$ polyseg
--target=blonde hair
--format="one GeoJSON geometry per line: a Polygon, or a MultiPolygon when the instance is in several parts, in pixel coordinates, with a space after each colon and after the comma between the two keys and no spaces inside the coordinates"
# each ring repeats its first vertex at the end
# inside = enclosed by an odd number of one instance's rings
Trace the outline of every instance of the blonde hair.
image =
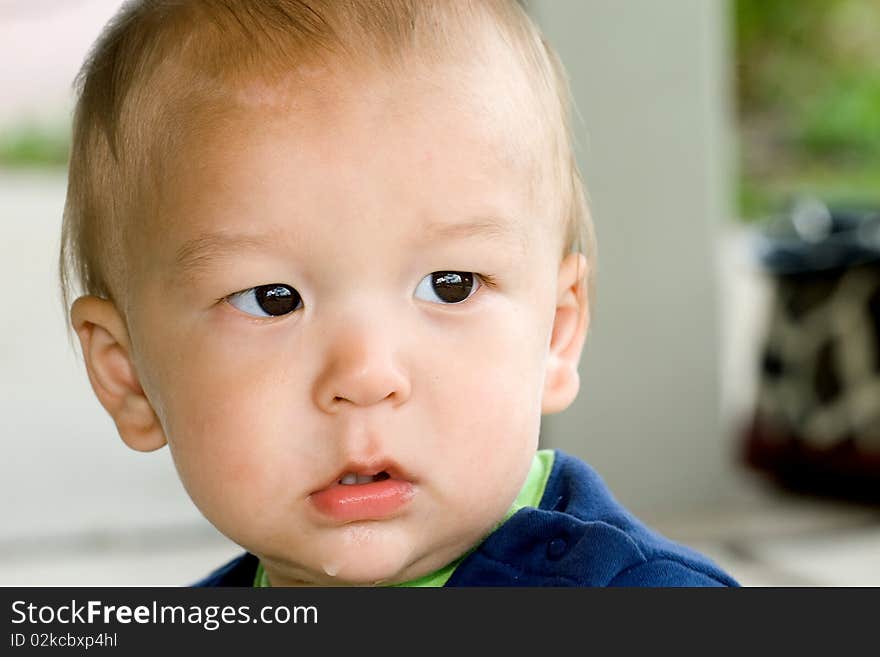
{"type": "Polygon", "coordinates": [[[511,0],[262,0],[129,0],[106,26],[76,78],[77,98],[60,255],[61,293],[66,310],[77,286],[80,292],[113,300],[125,316],[123,282],[126,278],[125,254],[131,246],[127,226],[142,219],[157,184],[162,154],[172,152],[177,139],[201,127],[194,115],[207,121],[216,116],[225,94],[243,80],[288,81],[298,65],[323,61],[372,62],[399,69],[414,58],[429,64],[454,56],[464,60],[477,56],[482,39],[473,38],[478,27],[490,27],[524,70],[538,104],[535,126],[551,143],[552,188],[565,225],[564,252],[578,251],[587,255],[586,288],[592,303],[595,271],[595,240],[584,188],[571,146],[569,86],[562,64],[520,5],[511,0]]]}

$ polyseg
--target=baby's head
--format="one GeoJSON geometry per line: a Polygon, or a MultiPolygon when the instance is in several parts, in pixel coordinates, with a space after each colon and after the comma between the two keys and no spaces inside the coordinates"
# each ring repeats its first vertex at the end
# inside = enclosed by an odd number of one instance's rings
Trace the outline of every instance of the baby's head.
{"type": "Polygon", "coordinates": [[[153,0],[127,5],[102,36],[81,74],[62,247],[64,298],[82,292],[70,310],[94,391],[130,447],[147,452],[168,444],[181,479],[198,508],[221,532],[260,557],[273,584],[400,582],[429,573],[467,551],[501,521],[526,478],[537,443],[541,415],[566,409],[579,391],[577,367],[586,331],[592,272],[592,232],[568,133],[567,87],[561,69],[520,6],[511,0],[266,0],[256,4],[217,0],[153,0]]]}

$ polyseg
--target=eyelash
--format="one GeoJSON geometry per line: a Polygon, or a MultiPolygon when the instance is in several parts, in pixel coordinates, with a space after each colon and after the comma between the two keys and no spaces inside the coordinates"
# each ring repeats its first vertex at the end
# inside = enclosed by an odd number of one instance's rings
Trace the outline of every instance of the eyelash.
{"type": "MultiPolygon", "coordinates": [[[[497,282],[494,276],[487,274],[483,274],[476,272],[459,272],[462,273],[469,273],[479,280],[479,285],[476,290],[463,300],[459,302],[438,305],[444,305],[453,306],[462,304],[468,300],[484,285],[492,289],[497,288],[497,282]]],[[[238,296],[243,296],[248,293],[267,286],[255,286],[227,295],[216,300],[216,303],[228,303],[232,299],[238,296]]],[[[244,311],[240,311],[252,318],[260,320],[273,319],[284,317],[298,310],[302,303],[302,298],[293,310],[283,314],[266,317],[258,315],[253,315],[244,311]]],[[[269,284],[276,288],[288,288],[296,290],[286,284],[277,283],[279,284],[269,284]]],[[[428,275],[429,276],[439,273],[453,273],[453,270],[439,270],[428,275]]]]}

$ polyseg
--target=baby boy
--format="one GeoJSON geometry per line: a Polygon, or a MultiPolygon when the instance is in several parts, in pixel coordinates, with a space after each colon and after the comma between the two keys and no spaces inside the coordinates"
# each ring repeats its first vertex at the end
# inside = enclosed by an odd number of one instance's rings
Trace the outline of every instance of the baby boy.
{"type": "Polygon", "coordinates": [[[589,217],[569,138],[567,85],[559,63],[519,4],[511,0],[144,0],[126,4],[102,34],[80,74],[61,255],[65,300],[78,296],[69,310],[93,389],[128,446],[145,452],[168,445],[183,485],[203,515],[247,552],[198,583],[205,585],[732,585],[735,581],[703,556],[653,533],[617,504],[588,465],[563,453],[537,449],[541,415],[565,410],[579,393],[578,364],[589,321],[595,258],[589,217]]]}

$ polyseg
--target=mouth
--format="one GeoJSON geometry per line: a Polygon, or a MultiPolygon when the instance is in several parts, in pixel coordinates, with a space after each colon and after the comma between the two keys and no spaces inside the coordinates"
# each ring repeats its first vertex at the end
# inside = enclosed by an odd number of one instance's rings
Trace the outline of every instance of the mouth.
{"type": "Polygon", "coordinates": [[[392,477],[384,470],[380,472],[372,475],[359,474],[355,472],[347,472],[336,482],[340,485],[348,485],[367,484],[373,482],[386,480],[392,477]]]}
{"type": "Polygon", "coordinates": [[[398,464],[390,460],[350,461],[331,479],[325,480],[322,485],[310,493],[313,495],[337,486],[356,487],[391,480],[396,480],[413,483],[413,477],[398,464]]]}
{"type": "Polygon", "coordinates": [[[344,523],[365,520],[378,520],[397,515],[404,510],[415,495],[416,488],[410,477],[395,464],[388,462],[383,462],[372,465],[350,463],[331,480],[321,488],[311,493],[309,498],[314,508],[322,515],[336,522],[344,523]]]}

